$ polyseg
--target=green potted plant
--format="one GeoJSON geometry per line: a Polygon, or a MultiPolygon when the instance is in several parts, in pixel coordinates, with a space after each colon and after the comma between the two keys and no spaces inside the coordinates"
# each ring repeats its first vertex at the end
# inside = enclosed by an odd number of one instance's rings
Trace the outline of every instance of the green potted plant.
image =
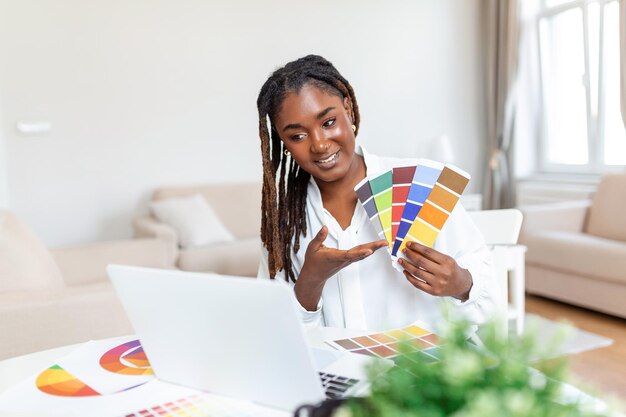
{"type": "Polygon", "coordinates": [[[464,417],[562,417],[566,416],[587,417],[605,415],[592,410],[579,403],[564,403],[561,393],[562,382],[567,369],[566,359],[536,361],[537,355],[541,356],[558,345],[558,340],[540,343],[532,336],[503,338],[498,336],[498,327],[494,322],[483,327],[480,338],[485,345],[479,347],[466,337],[470,328],[468,323],[460,320],[453,320],[441,336],[442,343],[438,352],[439,360],[435,361],[406,344],[402,354],[395,359],[397,365],[387,372],[381,374],[379,369],[370,369],[371,393],[369,397],[327,401],[315,406],[305,406],[296,412],[297,416],[332,417],[441,417],[445,416],[464,417]]]}

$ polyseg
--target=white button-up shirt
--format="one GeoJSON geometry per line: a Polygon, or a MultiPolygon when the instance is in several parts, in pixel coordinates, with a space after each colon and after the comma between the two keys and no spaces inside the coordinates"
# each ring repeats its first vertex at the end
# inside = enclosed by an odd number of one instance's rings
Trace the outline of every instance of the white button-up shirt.
{"type": "MultiPolygon", "coordinates": [[[[481,234],[461,205],[457,204],[441,231],[434,245],[435,249],[454,258],[461,268],[468,269],[474,281],[468,300],[463,302],[451,297],[435,297],[416,288],[408,282],[404,275],[393,267],[389,252],[382,248],[364,260],[351,264],[340,271],[326,282],[316,311],[308,311],[299,305],[304,324],[380,331],[416,323],[434,331],[438,328],[442,318],[442,303],[448,303],[458,314],[474,324],[482,324],[494,310],[496,291],[492,258],[481,234]]],[[[324,208],[320,190],[312,177],[308,187],[306,204],[307,236],[300,236],[300,249],[298,253],[292,252],[293,267],[297,278],[304,263],[306,248],[323,225],[327,225],[329,233],[324,246],[347,250],[357,245],[380,240],[363,207],[357,202],[350,225],[344,231],[329,211],[324,208]]],[[[368,175],[395,167],[415,164],[415,160],[377,157],[358,147],[356,152],[363,155],[368,175]]],[[[264,248],[258,277],[269,279],[267,252],[264,248]]],[[[285,271],[279,271],[274,279],[285,282],[285,271]]]]}

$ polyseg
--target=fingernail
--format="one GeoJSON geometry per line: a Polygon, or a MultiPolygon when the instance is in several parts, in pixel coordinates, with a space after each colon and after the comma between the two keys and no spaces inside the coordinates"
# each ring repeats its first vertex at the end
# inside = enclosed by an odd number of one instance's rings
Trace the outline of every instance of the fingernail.
{"type": "Polygon", "coordinates": [[[412,243],[413,242],[407,242],[406,247],[411,247],[412,243]]]}
{"type": "Polygon", "coordinates": [[[407,249],[406,248],[402,250],[402,253],[407,253],[407,249]]]}
{"type": "Polygon", "coordinates": [[[398,259],[398,263],[402,265],[403,264],[403,260],[404,259],[400,258],[398,259]]]}

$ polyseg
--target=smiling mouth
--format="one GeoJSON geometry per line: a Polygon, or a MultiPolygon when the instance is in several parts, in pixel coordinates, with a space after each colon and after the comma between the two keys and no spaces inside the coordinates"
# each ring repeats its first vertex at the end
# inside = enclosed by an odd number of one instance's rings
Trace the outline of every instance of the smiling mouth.
{"type": "Polygon", "coordinates": [[[328,168],[334,166],[338,158],[338,155],[339,151],[337,151],[326,158],[315,161],[316,164],[324,168],[328,168]]]}

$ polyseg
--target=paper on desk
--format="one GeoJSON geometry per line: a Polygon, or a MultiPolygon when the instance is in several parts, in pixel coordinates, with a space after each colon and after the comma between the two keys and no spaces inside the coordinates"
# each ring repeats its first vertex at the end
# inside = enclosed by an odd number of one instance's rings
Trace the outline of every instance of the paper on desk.
{"type": "Polygon", "coordinates": [[[145,383],[153,379],[153,375],[126,375],[105,370],[100,364],[100,359],[111,349],[137,339],[130,337],[124,337],[102,341],[92,341],[86,343],[69,354],[57,360],[48,367],[0,395],[0,411],[12,411],[45,410],[55,412],[58,407],[63,410],[66,405],[71,409],[77,404],[85,402],[145,383]],[[66,395],[54,395],[54,393],[66,395]]]}
{"type": "Polygon", "coordinates": [[[91,341],[80,347],[69,355],[57,361],[57,365],[101,395],[113,394],[145,383],[154,378],[153,374],[147,362],[141,367],[127,361],[124,356],[142,349],[136,337],[125,337],[111,340],[97,341],[91,341]],[[109,363],[117,363],[118,367],[112,367],[109,371],[100,364],[108,359],[109,363]],[[123,374],[130,371],[136,370],[135,374],[123,374]]]}
{"type": "MultiPolygon", "coordinates": [[[[104,370],[100,364],[100,359],[113,348],[135,340],[127,337],[103,341],[89,342],[52,364],[61,368],[75,378],[69,384],[69,388],[85,385],[91,389],[86,396],[68,396],[52,395],[37,387],[42,384],[40,376],[45,370],[27,379],[0,395],[0,415],[25,416],[31,415],[56,416],[74,416],[109,417],[133,415],[146,415],[144,411],[158,409],[177,412],[185,410],[188,417],[211,415],[273,416],[282,417],[290,414],[259,406],[248,402],[230,399],[188,388],[163,382],[150,375],[125,375],[104,370]]],[[[57,373],[45,380],[52,384],[63,381],[57,373]]],[[[136,351],[136,344],[131,344],[129,351],[136,351]]]]}
{"type": "MultiPolygon", "coordinates": [[[[119,417],[131,415],[141,416],[145,415],[145,411],[159,409],[178,413],[184,411],[188,417],[204,416],[240,416],[279,417],[291,416],[289,413],[264,407],[248,402],[223,397],[176,385],[163,382],[156,378],[137,388],[119,393],[101,396],[85,397],[45,397],[33,395],[33,391],[21,384],[0,396],[0,416],[6,413],[19,414],[32,413],[32,415],[51,416],[83,417],[87,415],[91,417],[119,417]]],[[[34,383],[34,377],[26,381],[26,385],[34,383]]]]}

